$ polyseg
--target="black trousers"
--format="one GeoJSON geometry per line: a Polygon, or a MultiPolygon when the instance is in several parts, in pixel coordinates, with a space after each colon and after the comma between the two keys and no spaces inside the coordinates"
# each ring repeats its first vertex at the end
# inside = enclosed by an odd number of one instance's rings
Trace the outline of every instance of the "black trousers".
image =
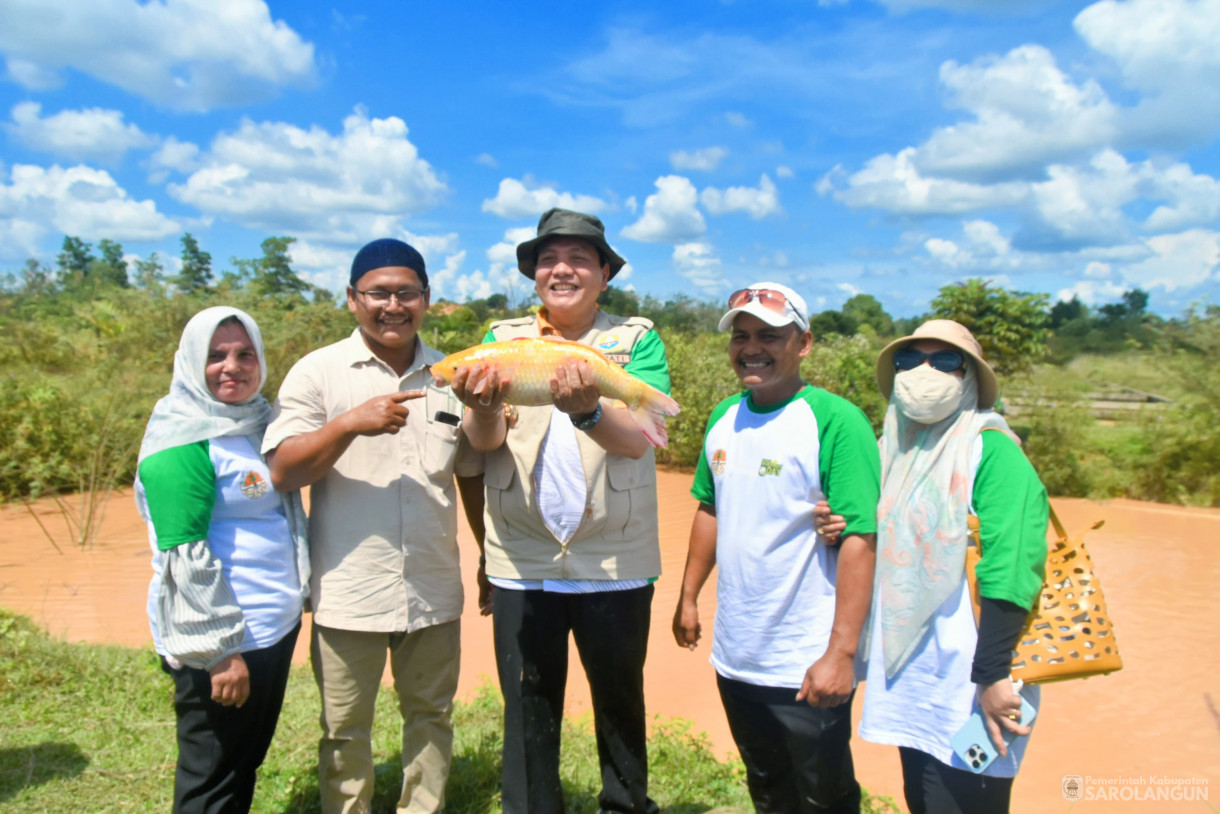
{"type": "Polygon", "coordinates": [[[930,755],[912,748],[899,747],[904,780],[904,795],[911,814],[1006,814],[1009,810],[1013,778],[988,777],[945,765],[930,755]]]}
{"type": "Polygon", "coordinates": [[[502,807],[505,814],[562,814],[564,807],[559,770],[560,738],[568,660],[568,635],[572,633],[590,687],[602,784],[598,799],[600,811],[651,814],[660,810],[647,795],[647,742],[643,682],[653,586],[636,589],[585,594],[567,594],[496,589],[493,600],[493,624],[497,665],[505,706],[502,776],[502,807]]]}
{"type": "Polygon", "coordinates": [[[814,708],[804,701],[796,702],[794,689],[754,685],[718,676],[718,685],[731,731],[747,770],[747,783],[757,814],[786,814],[824,812],[859,814],[862,790],[855,778],[850,746],[852,697],[838,707],[814,708]]]}
{"type": "Polygon", "coordinates": [[[249,811],[254,790],[257,769],[262,763],[274,734],[287,683],[293,650],[300,628],[300,624],[272,647],[241,653],[250,674],[250,695],[243,707],[225,706],[211,700],[211,678],[208,671],[186,667],[176,671],[162,658],[162,667],[174,680],[178,749],[173,814],[229,814],[249,811]]]}

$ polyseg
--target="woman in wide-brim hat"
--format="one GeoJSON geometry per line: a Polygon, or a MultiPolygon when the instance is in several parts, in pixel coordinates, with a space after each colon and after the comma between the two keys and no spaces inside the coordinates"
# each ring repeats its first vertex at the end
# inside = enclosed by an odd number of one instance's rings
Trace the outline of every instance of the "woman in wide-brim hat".
{"type": "Polygon", "coordinates": [[[878,511],[877,567],[872,618],[862,644],[867,684],[859,733],[865,740],[899,746],[907,803],[912,813],[1007,812],[1012,786],[1032,728],[1019,724],[1023,697],[1036,709],[1040,699],[1036,687],[1017,693],[1010,679],[1011,651],[1040,590],[1046,559],[1047,494],[1003,417],[992,410],[998,394],[997,379],[970,330],[951,320],[932,320],[885,347],[876,364],[879,389],[889,400],[880,441],[883,486],[878,511]],[[998,758],[977,774],[956,754],[949,742],[978,707],[998,758]],[[969,514],[979,517],[983,555],[977,570],[982,615],[976,624],[965,573],[969,514]],[[1006,731],[1019,736],[1008,746],[1001,735],[1006,731]]]}

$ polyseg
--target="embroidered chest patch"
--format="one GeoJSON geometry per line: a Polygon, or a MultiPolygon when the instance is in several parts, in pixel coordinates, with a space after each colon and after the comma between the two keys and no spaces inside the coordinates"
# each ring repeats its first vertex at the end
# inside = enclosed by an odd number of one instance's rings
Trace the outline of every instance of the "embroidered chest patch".
{"type": "Polygon", "coordinates": [[[713,454],[710,466],[715,475],[723,475],[726,467],[726,451],[723,449],[717,449],[713,454]]]}
{"type": "Polygon", "coordinates": [[[242,494],[249,499],[257,499],[262,497],[267,494],[269,488],[265,479],[256,471],[248,471],[242,479],[240,487],[242,494]]]}

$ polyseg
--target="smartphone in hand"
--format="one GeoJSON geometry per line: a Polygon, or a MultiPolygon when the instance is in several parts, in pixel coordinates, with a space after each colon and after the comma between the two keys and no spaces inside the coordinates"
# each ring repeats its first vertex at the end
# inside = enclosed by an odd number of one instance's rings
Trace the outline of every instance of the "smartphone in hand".
{"type": "MultiPolygon", "coordinates": [[[[953,750],[972,772],[981,773],[992,763],[999,754],[988,733],[981,709],[976,705],[964,726],[955,734],[950,743],[953,750]]],[[[1036,715],[1036,710],[1022,695],[1021,718],[1020,723],[1025,726],[1030,726],[1036,715]]],[[[1001,733],[1006,744],[1011,744],[1018,736],[1005,728],[1001,733]]]]}

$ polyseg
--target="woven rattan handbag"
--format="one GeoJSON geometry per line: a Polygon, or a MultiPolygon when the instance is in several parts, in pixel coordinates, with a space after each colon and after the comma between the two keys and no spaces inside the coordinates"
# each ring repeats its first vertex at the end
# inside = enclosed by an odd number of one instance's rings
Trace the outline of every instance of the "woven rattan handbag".
{"type": "MultiPolygon", "coordinates": [[[[1050,517],[1058,539],[1049,546],[1044,580],[1038,603],[1030,613],[1013,654],[1012,677],[1028,683],[1045,683],[1106,674],[1121,669],[1122,664],[1108,611],[1088,552],[1083,541],[1083,533],[1074,538],[1069,537],[1052,506],[1050,517]]],[[[969,515],[968,520],[970,542],[967,549],[966,570],[977,624],[981,611],[975,568],[982,554],[977,515],[969,515]]]]}

